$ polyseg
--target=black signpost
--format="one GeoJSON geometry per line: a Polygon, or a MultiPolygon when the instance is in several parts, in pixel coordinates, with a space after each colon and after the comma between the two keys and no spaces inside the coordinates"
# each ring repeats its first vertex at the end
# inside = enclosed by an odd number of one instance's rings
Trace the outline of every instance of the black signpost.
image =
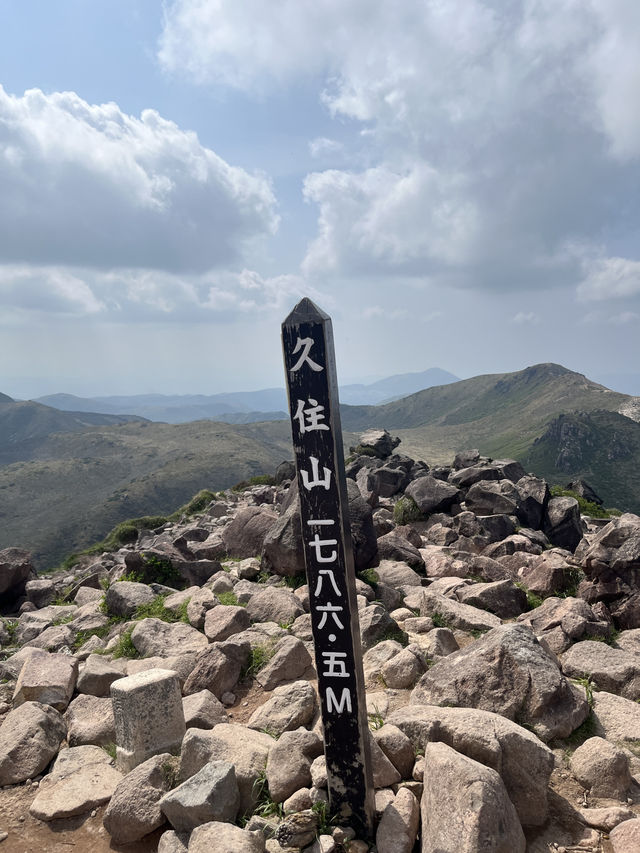
{"type": "Polygon", "coordinates": [[[322,710],[330,808],[342,824],[350,824],[367,838],[373,834],[374,800],[353,557],[349,520],[331,319],[309,299],[303,298],[282,324],[283,349],[296,462],[318,684],[322,710]]]}

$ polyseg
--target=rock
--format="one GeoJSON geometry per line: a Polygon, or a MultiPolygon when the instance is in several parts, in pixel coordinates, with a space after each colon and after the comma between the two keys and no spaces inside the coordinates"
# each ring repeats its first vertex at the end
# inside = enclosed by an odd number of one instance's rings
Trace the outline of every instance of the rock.
{"type": "Polygon", "coordinates": [[[583,787],[590,791],[591,795],[598,798],[612,798],[620,800],[625,799],[628,790],[632,782],[628,759],[622,750],[600,737],[591,737],[575,750],[570,760],[571,771],[574,776],[583,787]]]}
{"type": "Polygon", "coordinates": [[[608,833],[621,822],[635,818],[635,813],[627,807],[615,806],[610,807],[594,808],[586,808],[578,810],[581,820],[588,826],[603,830],[608,833]]]}
{"type": "Polygon", "coordinates": [[[52,580],[42,579],[36,580],[28,580],[25,586],[25,590],[28,600],[34,604],[38,608],[42,608],[51,604],[56,596],[56,587],[52,580]]]}
{"type": "Polygon", "coordinates": [[[548,502],[543,525],[544,531],[553,545],[564,548],[573,552],[582,538],[583,534],[578,503],[573,497],[553,497],[548,502]]]}
{"type": "Polygon", "coordinates": [[[396,587],[421,587],[421,576],[403,561],[381,559],[375,570],[379,580],[388,585],[396,587]]]}
{"type": "Polygon", "coordinates": [[[69,705],[64,715],[64,719],[68,730],[67,737],[70,747],[76,747],[91,744],[101,746],[112,744],[116,742],[115,726],[112,703],[110,698],[102,698],[89,695],[78,695],[69,705]]]}
{"type": "Polygon", "coordinates": [[[52,706],[30,701],[7,713],[0,727],[0,786],[17,784],[37,775],[45,769],[53,757],[57,754],[60,744],[66,735],[66,726],[61,715],[52,706]]]}
{"type": "Polygon", "coordinates": [[[189,853],[212,853],[217,850],[227,853],[265,853],[265,840],[261,832],[250,832],[228,823],[213,821],[196,827],[190,837],[188,848],[189,853]]]}
{"type": "Polygon", "coordinates": [[[640,850],[640,819],[637,818],[620,823],[612,830],[609,837],[611,844],[613,853],[633,853],[640,850]]]}
{"type": "Polygon", "coordinates": [[[64,606],[51,606],[33,611],[22,611],[18,623],[16,631],[16,638],[19,644],[29,643],[37,637],[46,629],[73,617],[77,612],[78,608],[74,605],[64,606]]]}
{"type": "Polygon", "coordinates": [[[131,641],[139,653],[144,657],[156,656],[163,657],[189,652],[198,652],[208,647],[208,642],[206,637],[196,629],[182,622],[168,623],[156,618],[146,618],[136,623],[131,635],[131,641]]]}
{"type": "Polygon", "coordinates": [[[165,753],[153,757],[136,767],[119,782],[106,809],[103,819],[103,824],[116,844],[127,844],[138,840],[159,827],[166,821],[160,807],[160,800],[171,787],[173,776],[171,754],[165,753]]]}
{"type": "Polygon", "coordinates": [[[383,664],[390,660],[397,654],[402,651],[403,647],[397,640],[383,640],[374,645],[364,653],[363,660],[363,664],[364,674],[366,679],[378,679],[383,664]]]}
{"type": "Polygon", "coordinates": [[[274,621],[280,624],[292,624],[295,619],[303,613],[303,609],[294,594],[288,589],[276,587],[266,587],[259,592],[252,596],[246,607],[247,613],[252,622],[263,622],[274,621]]]}
{"type": "Polygon", "coordinates": [[[26,583],[31,577],[35,577],[35,571],[31,562],[31,556],[28,551],[13,547],[0,550],[0,595],[3,601],[9,603],[14,601],[19,597],[24,594],[26,583]]]}
{"type": "Polygon", "coordinates": [[[457,590],[456,595],[461,602],[491,612],[504,620],[518,616],[526,610],[527,604],[526,593],[509,580],[502,580],[486,583],[476,583],[468,586],[464,586],[457,590]]]}
{"type": "Polygon", "coordinates": [[[280,824],[275,835],[276,840],[282,845],[286,847],[300,848],[312,843],[316,835],[318,826],[318,818],[315,812],[311,810],[307,810],[287,817],[280,824]]]}
{"type": "Polygon", "coordinates": [[[270,750],[266,767],[266,773],[269,791],[272,800],[277,803],[283,802],[293,795],[298,790],[311,785],[311,774],[310,770],[312,761],[323,753],[323,742],[318,734],[304,730],[284,732],[270,750]]]}
{"type": "Polygon", "coordinates": [[[297,681],[292,683],[276,687],[271,697],[252,714],[247,724],[249,728],[257,730],[265,730],[273,733],[277,737],[285,731],[307,725],[313,718],[317,709],[317,696],[313,687],[307,681],[297,681]]]}
{"type": "Polygon", "coordinates": [[[211,821],[233,822],[236,818],[240,803],[240,796],[234,766],[227,761],[211,761],[195,774],[176,788],[165,794],[160,801],[160,808],[175,830],[179,832],[190,832],[201,824],[211,821]]]}
{"type": "Polygon", "coordinates": [[[232,521],[224,527],[222,536],[225,547],[229,556],[234,557],[246,558],[260,555],[263,549],[263,545],[266,537],[278,518],[277,514],[270,510],[259,506],[251,506],[240,510],[232,521]]]}
{"type": "Polygon", "coordinates": [[[185,682],[183,690],[186,696],[204,689],[210,690],[218,699],[222,699],[223,694],[233,689],[240,677],[242,669],[248,661],[251,647],[248,641],[236,641],[232,638],[221,643],[213,643],[198,654],[195,666],[185,682]]]}
{"type": "Polygon", "coordinates": [[[383,751],[373,736],[370,730],[368,733],[374,789],[388,788],[402,780],[399,772],[383,751]]]}
{"type": "Polygon", "coordinates": [[[397,726],[385,723],[381,728],[373,731],[373,737],[384,753],[398,771],[402,779],[410,779],[415,759],[414,749],[409,739],[397,726]]]}
{"type": "Polygon", "coordinates": [[[188,853],[188,849],[189,835],[185,833],[177,833],[173,830],[167,830],[162,835],[159,841],[157,853],[188,853]]]}
{"type": "Polygon", "coordinates": [[[254,677],[264,690],[271,692],[279,683],[300,679],[312,664],[312,659],[303,641],[293,636],[287,636],[279,640],[274,649],[274,654],[264,667],[254,677]]]}
{"type": "Polygon", "coordinates": [[[176,752],[179,748],[186,730],[179,683],[175,673],[161,669],[153,669],[115,681],[111,687],[115,723],[117,763],[126,773],[155,754],[176,752]]]}
{"type": "Polygon", "coordinates": [[[365,651],[371,648],[383,639],[392,636],[402,636],[402,632],[397,624],[390,616],[384,607],[378,604],[373,604],[363,608],[359,613],[360,632],[362,647],[365,651]]]}
{"type": "Polygon", "coordinates": [[[428,588],[422,591],[420,611],[420,616],[437,616],[449,627],[469,631],[484,631],[499,627],[502,623],[497,616],[472,606],[455,601],[437,593],[431,592],[428,588]]]}
{"type": "Polygon", "coordinates": [[[640,740],[640,706],[637,702],[603,691],[593,691],[593,708],[592,713],[595,723],[595,733],[615,743],[621,743],[640,740]]]}
{"type": "Polygon", "coordinates": [[[186,727],[210,729],[220,723],[228,722],[228,717],[223,704],[208,690],[204,689],[196,693],[184,697],[182,701],[186,727]]]}
{"type": "Polygon", "coordinates": [[[76,688],[78,693],[87,694],[98,697],[105,697],[110,696],[110,686],[116,680],[123,677],[124,673],[120,667],[97,654],[90,654],[87,658],[83,668],[79,672],[76,688]]]}
{"type": "Polygon", "coordinates": [[[359,441],[359,448],[365,447],[371,450],[379,459],[385,459],[391,455],[393,451],[400,443],[400,439],[392,437],[386,429],[369,429],[360,436],[359,441]]]}
{"type": "Polygon", "coordinates": [[[525,853],[526,842],[514,807],[508,797],[500,776],[493,770],[457,752],[443,743],[427,743],[425,750],[425,766],[424,789],[421,807],[422,831],[422,853],[476,853],[481,850],[493,853],[525,853]]]}
{"type": "Polygon", "coordinates": [[[466,507],[477,515],[484,516],[499,514],[514,515],[519,498],[518,492],[512,481],[505,479],[494,481],[480,481],[471,486],[467,492],[465,499],[466,507]]]}
{"type": "Polygon", "coordinates": [[[418,647],[414,645],[403,649],[383,665],[381,671],[384,681],[389,688],[396,689],[405,689],[413,686],[424,672],[426,668],[424,660],[418,647]]]}
{"type": "Polygon", "coordinates": [[[472,644],[444,658],[427,671],[413,691],[411,699],[412,704],[450,705],[477,708],[498,713],[508,718],[529,725],[542,740],[547,741],[555,737],[566,737],[585,720],[589,712],[589,706],[578,689],[571,685],[560,671],[555,660],[538,642],[529,627],[509,624],[493,630],[472,644]]]}
{"type": "Polygon", "coordinates": [[[420,817],[420,810],[418,802],[413,794],[406,788],[400,788],[393,802],[386,807],[379,822],[376,833],[376,845],[378,853],[411,853],[417,836],[420,817]]]}
{"type": "Polygon", "coordinates": [[[224,761],[234,765],[240,796],[240,812],[252,811],[257,801],[258,793],[256,782],[265,771],[269,751],[277,741],[265,732],[253,731],[240,724],[229,723],[216,725],[213,730],[189,729],[184,737],[180,759],[179,780],[185,781],[195,775],[210,761],[224,761]]]}
{"type": "Polygon", "coordinates": [[[444,708],[422,705],[408,705],[389,714],[388,723],[398,727],[410,740],[415,749],[423,748],[426,741],[442,741],[458,751],[490,767],[500,773],[522,824],[526,826],[540,826],[546,821],[548,812],[547,791],[554,764],[553,753],[532,733],[498,714],[474,709],[444,708]]]}
{"type": "MultiPolygon", "coordinates": [[[[190,596],[186,607],[186,611],[189,623],[193,627],[202,630],[208,611],[214,608],[218,603],[212,591],[206,587],[200,588],[191,588],[196,590],[190,596]]],[[[167,601],[165,601],[165,608],[167,605],[167,601]]]]}
{"type": "Polygon", "coordinates": [[[560,654],[568,648],[571,643],[585,636],[606,636],[609,632],[608,624],[598,619],[592,608],[584,600],[573,598],[560,598],[552,597],[547,599],[538,607],[529,613],[525,613],[518,617],[518,622],[530,625],[536,636],[545,638],[554,653],[560,654]]]}
{"type": "Polygon", "coordinates": [[[378,543],[373,521],[372,508],[362,496],[356,483],[351,480],[347,480],[348,511],[353,548],[354,564],[356,571],[364,570],[377,563],[378,555],[378,543]]]}
{"type": "Polygon", "coordinates": [[[454,503],[458,502],[461,497],[461,492],[457,487],[444,482],[430,475],[425,475],[414,480],[406,487],[405,494],[413,500],[423,514],[428,515],[439,512],[448,512],[454,503]]]}
{"type": "MultiPolygon", "coordinates": [[[[417,638],[411,637],[417,643],[424,654],[430,658],[444,657],[458,650],[459,646],[452,631],[446,628],[435,628],[424,634],[419,634],[417,638]]],[[[411,629],[405,621],[405,628],[411,632],[411,629]]],[[[421,618],[429,618],[427,617],[418,617],[421,618]]]]}
{"type": "Polygon", "coordinates": [[[111,584],[106,592],[105,599],[106,606],[110,614],[123,617],[132,617],[138,607],[150,603],[155,599],[156,595],[147,584],[127,581],[120,581],[111,584]]]}
{"type": "Polygon", "coordinates": [[[70,817],[88,812],[109,801],[123,775],[109,764],[94,763],[76,770],[60,779],[52,778],[50,784],[41,784],[29,811],[32,816],[44,821],[70,817]]]}
{"type": "Polygon", "coordinates": [[[542,527],[545,510],[550,498],[549,488],[545,481],[532,475],[525,475],[515,483],[518,498],[516,508],[516,515],[522,526],[538,530],[542,527]]]}
{"type": "Polygon", "coordinates": [[[424,562],[419,550],[403,535],[396,528],[394,530],[378,538],[377,543],[378,556],[380,560],[397,561],[405,562],[409,566],[414,569],[422,570],[424,567],[424,562]]]}
{"type": "MultiPolygon", "coordinates": [[[[304,557],[302,535],[302,527],[298,501],[288,497],[286,507],[267,533],[264,539],[262,554],[262,561],[265,569],[275,574],[283,576],[295,576],[304,570],[304,557]]],[[[292,488],[297,496],[297,482],[292,488]]]]}
{"type": "Polygon", "coordinates": [[[449,476],[449,483],[455,487],[465,489],[477,482],[484,480],[488,481],[502,479],[502,472],[493,466],[470,466],[470,467],[458,469],[449,476]]]}
{"type": "Polygon", "coordinates": [[[222,641],[234,634],[244,630],[250,627],[251,621],[245,607],[230,605],[228,606],[220,605],[207,612],[204,623],[204,633],[211,642],[222,641]]]}
{"type": "Polygon", "coordinates": [[[632,653],[613,648],[604,643],[586,640],[573,645],[562,657],[562,669],[565,675],[576,678],[588,677],[597,689],[620,695],[625,698],[634,700],[640,698],[640,658],[632,653]]]}
{"type": "Polygon", "coordinates": [[[38,702],[46,705],[50,705],[60,712],[65,710],[72,696],[77,679],[78,663],[75,659],[67,655],[46,653],[32,655],[25,662],[18,677],[13,696],[13,706],[17,707],[26,702],[38,702]]]}

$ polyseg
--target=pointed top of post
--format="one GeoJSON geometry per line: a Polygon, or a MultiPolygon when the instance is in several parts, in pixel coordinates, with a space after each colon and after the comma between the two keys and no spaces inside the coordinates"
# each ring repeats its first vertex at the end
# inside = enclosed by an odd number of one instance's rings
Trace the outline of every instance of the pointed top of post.
{"type": "Polygon", "coordinates": [[[317,306],[309,298],[304,297],[292,310],[283,322],[283,326],[292,326],[304,323],[322,322],[328,320],[329,316],[317,306]]]}

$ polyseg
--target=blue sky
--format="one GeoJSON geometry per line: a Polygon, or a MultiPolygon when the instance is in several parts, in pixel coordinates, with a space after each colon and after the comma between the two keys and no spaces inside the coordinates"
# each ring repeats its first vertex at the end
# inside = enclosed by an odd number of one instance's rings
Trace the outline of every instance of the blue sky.
{"type": "MultiPolygon", "coordinates": [[[[0,0],[0,391],[22,398],[48,393],[212,393],[282,384],[279,324],[301,295],[309,295],[333,316],[339,376],[345,382],[440,366],[462,376],[519,369],[539,361],[555,361],[595,377],[638,373],[640,306],[640,54],[640,6],[633,0],[406,0],[402,5],[362,0],[174,0],[164,4],[143,0],[0,0]]],[[[616,379],[619,390],[635,391],[632,380],[616,379]]]]}

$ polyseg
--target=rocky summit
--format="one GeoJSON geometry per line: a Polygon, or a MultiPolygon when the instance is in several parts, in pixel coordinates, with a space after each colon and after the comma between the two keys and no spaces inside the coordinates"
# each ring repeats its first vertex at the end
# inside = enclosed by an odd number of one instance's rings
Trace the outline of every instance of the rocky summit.
{"type": "Polygon", "coordinates": [[[640,517],[628,513],[605,518],[584,516],[574,496],[552,496],[546,482],[513,460],[485,458],[472,449],[458,454],[451,465],[432,467],[398,452],[398,442],[383,430],[369,430],[346,463],[375,796],[376,826],[374,838],[358,838],[353,827],[337,824],[330,813],[297,493],[291,463],[281,465],[271,484],[221,492],[198,513],[147,531],[119,550],[81,559],[67,575],[35,575],[27,551],[9,547],[0,554],[0,836],[10,850],[24,849],[27,836],[51,851],[64,830],[78,849],[117,849],[235,853],[416,853],[629,853],[640,850],[640,517]]]}

